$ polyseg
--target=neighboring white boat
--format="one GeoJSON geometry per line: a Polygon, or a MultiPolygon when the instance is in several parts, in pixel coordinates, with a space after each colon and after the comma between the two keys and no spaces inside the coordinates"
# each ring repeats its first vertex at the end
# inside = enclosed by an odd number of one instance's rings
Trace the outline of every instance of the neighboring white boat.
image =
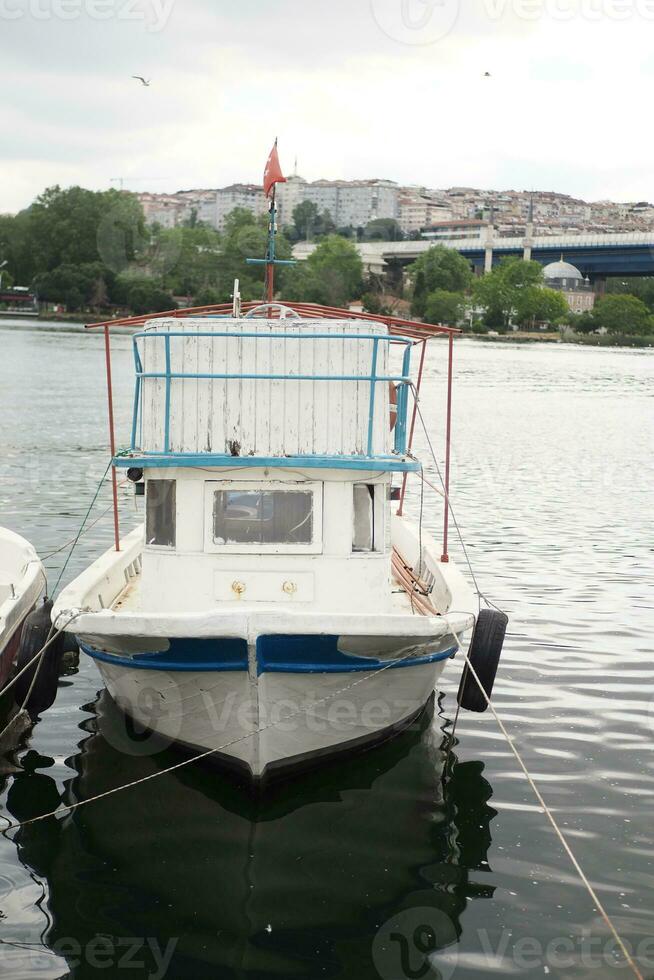
{"type": "Polygon", "coordinates": [[[0,527],[0,693],[10,678],[18,651],[22,626],[25,619],[35,606],[43,589],[45,581],[44,570],[36,552],[30,543],[9,529],[0,527]]]}
{"type": "Polygon", "coordinates": [[[427,704],[446,662],[457,650],[456,638],[474,626],[476,600],[460,573],[423,528],[396,513],[391,481],[421,467],[407,450],[411,350],[444,329],[374,317],[363,319],[314,306],[252,308],[245,316],[179,316],[149,319],[133,338],[137,374],[132,449],[113,460],[135,480],[145,482],[145,526],[134,530],[71,583],[56,599],[52,621],[61,624],[75,614],[74,630],[84,651],[96,661],[110,694],[141,725],[194,750],[215,749],[217,755],[243,766],[256,778],[273,769],[367,742],[404,726],[427,704]]]}

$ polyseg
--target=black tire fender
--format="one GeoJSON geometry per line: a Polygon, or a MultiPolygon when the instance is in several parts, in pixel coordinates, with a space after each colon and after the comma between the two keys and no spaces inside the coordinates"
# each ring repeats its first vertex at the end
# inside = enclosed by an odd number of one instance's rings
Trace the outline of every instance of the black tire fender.
{"type": "MultiPolygon", "coordinates": [[[[482,609],[478,615],[468,653],[469,660],[488,698],[490,699],[499,663],[509,617],[496,609],[482,609]]],[[[483,712],[489,707],[467,663],[464,667],[457,696],[458,704],[465,709],[477,712],[483,712]]]]}
{"type": "MultiPolygon", "coordinates": [[[[59,634],[40,657],[19,677],[13,688],[15,702],[20,707],[24,706],[33,718],[47,710],[54,702],[57,692],[60,664],[63,646],[63,635],[59,634]]],[[[18,671],[26,667],[47,642],[53,628],[51,622],[52,600],[45,600],[41,606],[31,612],[23,623],[16,665],[18,671]]]]}

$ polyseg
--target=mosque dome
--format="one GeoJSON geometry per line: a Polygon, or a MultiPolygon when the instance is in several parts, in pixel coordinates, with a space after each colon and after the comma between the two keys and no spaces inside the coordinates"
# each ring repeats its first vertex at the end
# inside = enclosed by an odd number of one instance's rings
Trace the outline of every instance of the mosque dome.
{"type": "Polygon", "coordinates": [[[543,275],[546,280],[574,280],[583,281],[584,277],[578,269],[569,263],[562,260],[550,263],[543,268],[543,275]]]}

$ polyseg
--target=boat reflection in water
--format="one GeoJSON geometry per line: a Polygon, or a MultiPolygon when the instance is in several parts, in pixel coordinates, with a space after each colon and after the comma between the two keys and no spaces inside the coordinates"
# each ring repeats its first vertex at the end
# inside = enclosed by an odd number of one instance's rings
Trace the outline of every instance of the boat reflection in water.
{"type": "MultiPolygon", "coordinates": [[[[142,976],[159,976],[150,946],[170,953],[165,976],[203,978],[438,976],[429,968],[395,973],[404,957],[420,968],[411,945],[420,926],[422,947],[439,957],[456,948],[468,898],[492,897],[494,887],[480,884],[489,869],[490,823],[496,812],[487,804],[492,792],[480,762],[458,763],[431,710],[402,735],[371,752],[332,763],[274,787],[259,799],[206,763],[193,764],[86,806],[59,820],[49,819],[21,829],[14,838],[22,860],[47,881],[52,924],[45,941],[60,953],[71,936],[83,949],[100,934],[123,957],[131,938],[134,961],[146,964],[142,976]],[[389,923],[398,923],[388,943],[382,934],[389,923]],[[396,934],[407,926],[406,940],[396,934]]],[[[67,785],[62,803],[81,800],[180,762],[174,749],[150,754],[152,746],[127,734],[124,717],[105,693],[100,696],[77,755],[67,762],[78,773],[67,785]]],[[[16,775],[7,800],[14,819],[23,820],[56,807],[59,797],[54,780],[33,767],[46,760],[28,752],[26,770],[16,775]]],[[[73,977],[96,977],[101,972],[83,958],[76,967],[68,954],[73,977]]]]}

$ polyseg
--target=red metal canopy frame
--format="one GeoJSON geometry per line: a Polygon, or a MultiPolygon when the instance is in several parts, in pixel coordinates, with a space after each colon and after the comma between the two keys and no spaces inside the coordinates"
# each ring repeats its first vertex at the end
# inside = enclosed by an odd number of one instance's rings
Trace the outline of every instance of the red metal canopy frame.
{"type": "MultiPolygon", "coordinates": [[[[267,318],[281,318],[283,308],[290,308],[302,318],[351,319],[385,323],[391,335],[408,337],[421,344],[420,359],[408,443],[408,452],[412,447],[418,408],[418,399],[423,376],[427,340],[444,335],[448,340],[447,397],[446,418],[446,443],[444,485],[443,539],[441,561],[448,562],[449,497],[453,368],[453,339],[461,331],[456,328],[419,322],[387,315],[377,315],[311,303],[283,302],[268,304],[251,301],[241,304],[241,312],[246,313],[259,308],[267,309],[267,318]]],[[[220,317],[233,315],[233,304],[225,303],[171,310],[157,313],[87,324],[85,329],[102,329],[104,334],[110,447],[112,461],[116,454],[112,382],[110,328],[143,326],[146,322],[158,319],[212,316],[220,317]]],[[[112,465],[112,484],[115,550],[119,552],[120,546],[116,468],[112,465]]],[[[397,515],[402,515],[408,474],[404,472],[397,515]]]]}

